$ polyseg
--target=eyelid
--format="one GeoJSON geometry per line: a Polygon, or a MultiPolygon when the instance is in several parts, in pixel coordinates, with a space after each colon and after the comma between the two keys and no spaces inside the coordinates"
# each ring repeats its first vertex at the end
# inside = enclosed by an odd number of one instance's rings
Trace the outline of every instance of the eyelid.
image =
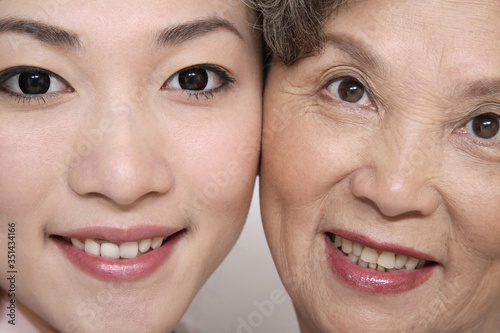
{"type": "Polygon", "coordinates": [[[187,93],[190,97],[193,96],[197,99],[202,96],[208,99],[214,97],[215,94],[227,87],[227,86],[236,82],[236,79],[232,76],[231,76],[227,70],[220,66],[206,63],[207,64],[199,64],[185,67],[181,69],[176,72],[166,80],[161,89],[168,90],[179,90],[183,93],[187,93]],[[220,85],[210,89],[204,90],[185,90],[181,88],[171,88],[166,86],[178,76],[181,72],[191,70],[196,70],[198,69],[202,69],[213,73],[218,76],[221,81],[224,81],[220,85]]]}
{"type": "MultiPolygon", "coordinates": [[[[189,69],[179,71],[169,78],[166,82],[170,87],[171,88],[180,90],[184,90],[180,85],[178,81],[179,76],[182,72],[186,71],[187,73],[190,69],[195,70],[201,69],[196,67],[191,67],[193,68],[187,68],[189,69]]],[[[216,86],[222,84],[218,81],[223,81],[224,79],[218,74],[213,71],[204,69],[207,73],[209,82],[212,81],[216,80],[215,84],[216,86]]],[[[211,87],[212,88],[206,88],[206,90],[216,89],[211,87]]]]}
{"type": "Polygon", "coordinates": [[[23,73],[36,74],[45,74],[55,78],[69,85],[67,81],[58,75],[52,72],[39,67],[29,66],[19,66],[17,67],[13,67],[3,70],[0,74],[0,83],[4,82],[10,78],[23,73]]]}
{"type": "Polygon", "coordinates": [[[475,118],[483,114],[487,114],[489,113],[494,114],[500,117],[500,104],[496,103],[486,103],[480,105],[476,107],[472,106],[473,111],[470,112],[466,115],[459,118],[461,119],[455,119],[452,121],[450,121],[450,125],[454,128],[463,128],[471,121],[475,118]]]}
{"type": "Polygon", "coordinates": [[[45,102],[48,97],[53,97],[59,93],[63,93],[74,92],[74,90],[68,82],[60,76],[52,72],[39,67],[31,66],[19,66],[6,69],[0,72],[0,91],[8,94],[19,102],[23,101],[23,103],[27,102],[31,102],[32,99],[39,101],[41,100],[45,102]],[[43,94],[26,94],[21,91],[16,91],[11,88],[5,87],[5,83],[9,80],[23,73],[34,74],[42,74],[50,76],[52,86],[52,78],[58,81],[57,85],[61,87],[65,86],[65,91],[52,92],[48,92],[43,94]]]}
{"type": "Polygon", "coordinates": [[[342,103],[346,103],[347,105],[368,107],[374,111],[377,111],[377,100],[374,96],[370,87],[363,78],[359,77],[362,76],[357,73],[346,73],[343,70],[342,73],[338,73],[330,76],[326,84],[323,86],[322,91],[326,91],[328,92],[323,94],[329,94],[328,98],[332,98],[332,92],[330,92],[328,88],[334,83],[339,82],[339,83],[343,80],[353,80],[357,82],[363,86],[364,90],[364,94],[366,94],[366,98],[368,103],[360,103],[362,104],[355,103],[351,103],[344,101],[337,97],[333,97],[342,103]]]}
{"type": "Polygon", "coordinates": [[[499,142],[500,140],[500,130],[494,137],[490,138],[483,138],[475,134],[474,133],[472,126],[472,122],[478,117],[484,115],[491,115],[492,117],[496,117],[499,122],[500,122],[500,116],[499,114],[495,112],[487,111],[488,112],[483,112],[479,114],[477,114],[470,118],[461,128],[465,129],[465,133],[463,134],[466,134],[470,136],[476,140],[493,142],[495,141],[499,142]]]}

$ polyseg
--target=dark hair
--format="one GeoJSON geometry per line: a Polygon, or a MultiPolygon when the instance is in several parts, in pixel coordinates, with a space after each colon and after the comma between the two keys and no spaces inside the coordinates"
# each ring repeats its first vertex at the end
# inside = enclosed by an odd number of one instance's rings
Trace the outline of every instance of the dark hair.
{"type": "Polygon", "coordinates": [[[253,4],[261,14],[263,34],[267,45],[268,50],[272,55],[280,60],[287,65],[291,65],[303,58],[320,52],[323,46],[323,27],[325,22],[337,8],[348,0],[252,0],[253,4]]]}

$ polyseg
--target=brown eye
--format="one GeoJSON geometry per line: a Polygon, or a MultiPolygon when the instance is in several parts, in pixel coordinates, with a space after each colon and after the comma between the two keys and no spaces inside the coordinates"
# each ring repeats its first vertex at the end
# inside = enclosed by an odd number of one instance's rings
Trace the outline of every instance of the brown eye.
{"type": "Polygon", "coordinates": [[[195,96],[197,100],[200,95],[209,99],[213,98],[217,93],[227,88],[236,81],[225,69],[217,65],[207,64],[201,64],[188,67],[180,70],[173,75],[162,85],[161,90],[179,91],[186,92],[188,96],[195,96]]]}
{"type": "Polygon", "coordinates": [[[40,74],[23,73],[19,75],[19,86],[22,92],[26,94],[43,94],[47,93],[50,87],[51,80],[49,75],[44,73],[40,74]]]}
{"type": "Polygon", "coordinates": [[[22,98],[26,96],[36,97],[38,95],[44,95],[39,97],[45,98],[46,96],[58,93],[68,93],[74,91],[72,87],[63,79],[57,75],[40,68],[34,67],[26,67],[25,66],[12,68],[0,73],[0,88],[8,91],[22,98]]]}
{"type": "Polygon", "coordinates": [[[495,137],[499,133],[500,129],[500,120],[498,115],[491,113],[485,113],[487,114],[482,114],[476,117],[470,121],[467,125],[469,132],[471,132],[476,136],[483,139],[491,139],[495,137]]]}
{"type": "Polygon", "coordinates": [[[209,77],[207,71],[201,68],[194,68],[186,70],[180,72],[178,78],[180,87],[185,90],[204,90],[207,86],[209,81],[209,77]]]}
{"type": "Polygon", "coordinates": [[[365,88],[360,82],[353,78],[345,78],[332,82],[326,89],[335,97],[343,101],[348,103],[359,104],[365,104],[369,102],[369,98],[365,88]]]}

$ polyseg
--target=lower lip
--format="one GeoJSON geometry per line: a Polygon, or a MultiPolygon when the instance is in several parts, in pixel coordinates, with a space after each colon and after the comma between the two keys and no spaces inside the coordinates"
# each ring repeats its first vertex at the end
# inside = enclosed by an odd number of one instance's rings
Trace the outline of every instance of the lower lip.
{"type": "Polygon", "coordinates": [[[101,281],[114,282],[123,282],[140,280],[152,274],[164,264],[174,249],[177,242],[182,235],[173,235],[170,239],[159,248],[135,258],[122,260],[116,260],[89,254],[76,248],[68,242],[61,239],[51,238],[67,259],[79,269],[101,281]]]}
{"type": "Polygon", "coordinates": [[[354,263],[337,248],[334,245],[327,236],[325,236],[326,248],[326,253],[332,272],[342,281],[348,285],[364,291],[379,293],[391,294],[404,292],[413,289],[427,281],[433,273],[436,266],[430,266],[412,270],[399,270],[391,272],[379,272],[375,270],[361,267],[354,263]]]}

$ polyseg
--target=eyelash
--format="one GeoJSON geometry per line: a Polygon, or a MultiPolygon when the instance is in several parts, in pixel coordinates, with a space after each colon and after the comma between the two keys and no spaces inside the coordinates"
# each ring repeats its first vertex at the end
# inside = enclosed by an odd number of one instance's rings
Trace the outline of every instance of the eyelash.
{"type": "MultiPolygon", "coordinates": [[[[329,80],[323,89],[328,98],[333,98],[341,103],[346,103],[349,105],[365,107],[371,104],[375,110],[373,105],[374,97],[367,85],[363,83],[355,77],[347,75],[348,76],[339,76],[329,80]],[[350,90],[351,95],[349,95],[349,89],[344,90],[345,99],[341,97],[340,86],[343,83],[347,83],[347,88],[356,86],[362,88],[362,95],[359,96],[359,89],[350,90]],[[354,101],[348,101],[347,99],[354,96],[354,101]]],[[[500,131],[496,132],[493,137],[481,137],[476,133],[474,131],[471,124],[479,117],[483,117],[495,119],[497,120],[493,121],[498,131],[498,125],[500,122],[500,115],[495,112],[484,112],[469,119],[456,133],[468,134],[472,139],[481,144],[497,144],[500,140],[500,131]]]]}
{"type": "Polygon", "coordinates": [[[367,85],[360,80],[353,76],[349,75],[344,75],[340,76],[337,76],[329,80],[327,84],[323,87],[324,94],[329,98],[335,98],[338,102],[353,106],[364,107],[371,109],[376,111],[377,107],[375,105],[373,95],[371,91],[367,85]],[[349,80],[350,82],[362,87],[363,93],[359,100],[352,102],[342,99],[339,92],[340,84],[344,82],[349,84],[349,80]],[[335,90],[331,90],[331,87],[336,85],[335,90]],[[359,103],[361,101],[364,103],[359,103]]]}
{"type": "MultiPolygon", "coordinates": [[[[493,137],[482,137],[475,133],[472,124],[476,119],[477,121],[479,117],[496,119],[496,121],[493,121],[497,127],[500,122],[500,115],[495,112],[488,111],[476,115],[468,120],[458,131],[460,133],[469,135],[471,139],[476,141],[481,144],[485,144],[489,145],[493,144],[497,145],[500,140],[500,131],[496,132],[493,137]]],[[[497,129],[498,131],[498,126],[497,129]]]]}
{"type": "MultiPolygon", "coordinates": [[[[49,98],[55,97],[62,91],[50,92],[53,88],[53,84],[57,87],[66,89],[66,92],[72,92],[74,91],[67,81],[56,74],[47,70],[38,67],[26,66],[20,66],[7,69],[0,73],[0,91],[6,94],[17,102],[29,105],[33,102],[42,103],[46,103],[49,98]],[[49,77],[49,87],[47,91],[39,94],[29,94],[17,92],[6,86],[6,82],[14,77],[24,74],[33,75],[37,74],[49,77]]],[[[186,67],[177,72],[164,82],[162,89],[182,73],[197,71],[204,71],[208,77],[207,86],[215,79],[222,81],[215,87],[207,90],[195,90],[183,89],[179,87],[182,93],[186,93],[190,97],[194,96],[198,101],[201,96],[207,99],[213,99],[217,93],[221,92],[236,81],[226,70],[219,66],[208,64],[204,64],[186,67]]],[[[176,88],[167,88],[164,89],[178,90],[176,88]]],[[[17,81],[18,88],[20,91],[19,84],[17,81]]]]}
{"type": "MultiPolygon", "coordinates": [[[[178,81],[179,80],[178,76],[185,72],[201,70],[213,73],[224,82],[214,88],[207,90],[195,90],[183,89],[180,86],[181,93],[186,93],[190,97],[195,97],[197,101],[201,96],[207,99],[213,99],[217,93],[221,92],[229,86],[235,83],[236,81],[226,70],[219,66],[210,64],[201,64],[187,67],[180,70],[175,73],[170,77],[166,81],[162,86],[162,89],[170,82],[177,77],[178,81]]],[[[180,89],[178,88],[169,88],[174,90],[180,89]]],[[[170,89],[166,87],[164,90],[170,89]]]]}
{"type": "Polygon", "coordinates": [[[26,66],[20,66],[7,69],[0,73],[0,90],[15,100],[20,104],[21,103],[30,105],[32,101],[36,101],[39,105],[41,102],[46,103],[47,98],[51,98],[58,94],[57,92],[47,92],[39,94],[21,94],[3,86],[7,81],[18,75],[25,74],[32,74],[47,75],[50,79],[50,85],[53,85],[53,80],[56,79],[59,85],[65,85],[67,89],[69,88],[68,92],[73,90],[66,80],[63,79],[59,76],[47,70],[38,67],[26,66]]]}

